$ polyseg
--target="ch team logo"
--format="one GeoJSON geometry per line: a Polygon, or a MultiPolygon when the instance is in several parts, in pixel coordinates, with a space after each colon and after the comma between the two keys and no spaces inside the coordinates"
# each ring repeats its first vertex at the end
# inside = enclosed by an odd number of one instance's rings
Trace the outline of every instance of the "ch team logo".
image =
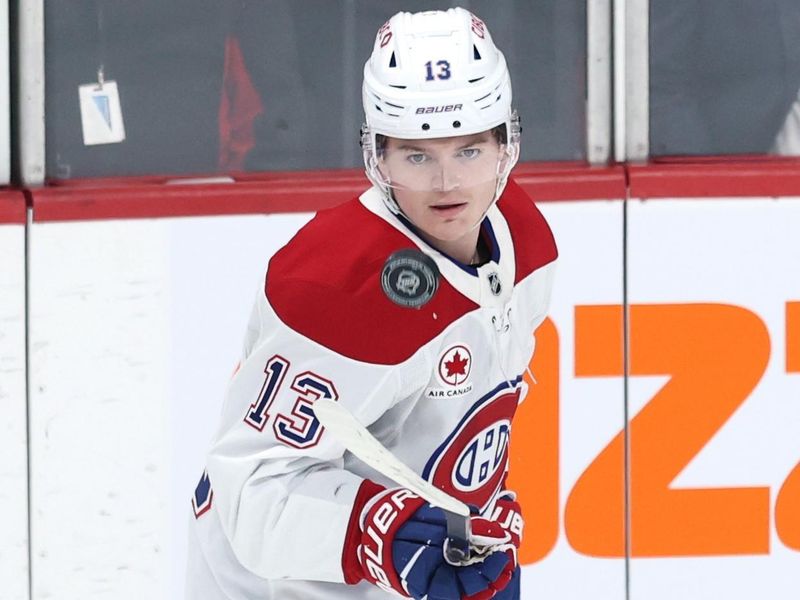
{"type": "Polygon", "coordinates": [[[453,484],[455,488],[462,492],[476,489],[492,478],[500,468],[505,466],[505,455],[508,444],[511,424],[509,420],[493,424],[481,431],[471,439],[457,461],[453,474],[453,484]]]}
{"type": "Polygon", "coordinates": [[[466,345],[460,344],[448,348],[441,356],[438,367],[438,375],[441,382],[448,386],[458,386],[466,382],[469,378],[472,365],[472,356],[469,349],[466,345]]]}
{"type": "Polygon", "coordinates": [[[476,403],[450,436],[434,453],[423,470],[423,477],[437,487],[467,503],[485,509],[493,496],[502,485],[508,465],[508,448],[512,421],[521,394],[519,386],[511,389],[504,385],[498,390],[489,394],[476,403]]]}

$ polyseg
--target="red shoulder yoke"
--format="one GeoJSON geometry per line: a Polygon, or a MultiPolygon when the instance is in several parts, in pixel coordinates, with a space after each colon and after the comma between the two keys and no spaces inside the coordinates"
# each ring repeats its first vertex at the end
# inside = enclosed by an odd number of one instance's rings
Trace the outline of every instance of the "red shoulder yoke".
{"type": "MultiPolygon", "coordinates": [[[[283,248],[270,259],[265,289],[268,300],[280,319],[293,330],[340,354],[356,360],[379,364],[396,364],[406,360],[453,322],[478,306],[459,292],[444,278],[440,278],[438,291],[430,301],[419,309],[403,307],[394,303],[383,293],[381,276],[385,260],[397,250],[414,247],[413,243],[399,231],[364,207],[357,199],[336,207],[320,212],[283,248]]],[[[510,182],[498,205],[509,223],[517,260],[517,281],[555,259],[557,253],[550,229],[529,197],[514,182],[510,182]]]]}
{"type": "Polygon", "coordinates": [[[377,364],[397,364],[407,359],[451,323],[477,306],[453,288],[444,278],[440,278],[438,291],[430,301],[419,309],[402,307],[392,302],[382,291],[381,276],[385,260],[395,251],[415,246],[408,238],[354,200],[338,207],[320,212],[293,239],[270,260],[265,289],[268,300],[280,319],[293,330],[349,358],[377,364]]]}
{"type": "Polygon", "coordinates": [[[515,283],[517,283],[539,268],[555,260],[558,255],[556,244],[551,230],[540,211],[531,199],[515,181],[509,180],[507,187],[498,203],[498,207],[506,218],[514,245],[516,266],[515,283]]]}

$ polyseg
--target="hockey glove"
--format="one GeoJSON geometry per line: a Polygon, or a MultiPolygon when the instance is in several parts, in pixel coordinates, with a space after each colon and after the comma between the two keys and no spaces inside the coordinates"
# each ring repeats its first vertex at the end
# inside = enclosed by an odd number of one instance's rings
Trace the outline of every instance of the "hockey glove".
{"type": "Polygon", "coordinates": [[[514,547],[511,535],[499,524],[477,516],[471,519],[472,536],[470,542],[473,555],[464,564],[454,565],[445,560],[444,551],[447,536],[446,519],[443,510],[432,506],[408,490],[400,488],[380,492],[368,502],[362,512],[360,522],[360,539],[356,551],[363,577],[381,588],[418,599],[426,597],[430,600],[488,600],[510,583],[516,566],[514,547]]]}
{"type": "Polygon", "coordinates": [[[522,517],[520,504],[516,501],[516,493],[507,490],[501,493],[497,500],[491,513],[490,520],[500,525],[509,536],[515,552],[519,549],[521,543],[524,526],[524,521],[522,517]]]}
{"type": "Polygon", "coordinates": [[[516,502],[516,493],[509,491],[503,491],[491,512],[491,520],[501,526],[510,537],[513,547],[507,550],[513,558],[515,567],[511,582],[495,596],[493,600],[520,600],[520,568],[517,563],[518,559],[517,552],[521,543],[524,526],[520,505],[516,502]]]}
{"type": "Polygon", "coordinates": [[[521,574],[519,565],[514,571],[511,582],[503,589],[496,594],[492,600],[520,600],[521,595],[520,578],[521,574]]]}

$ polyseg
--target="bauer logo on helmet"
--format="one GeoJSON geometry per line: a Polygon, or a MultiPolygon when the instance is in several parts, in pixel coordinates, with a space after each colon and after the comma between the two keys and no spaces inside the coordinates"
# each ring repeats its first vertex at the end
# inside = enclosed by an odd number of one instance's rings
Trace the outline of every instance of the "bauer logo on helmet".
{"type": "Polygon", "coordinates": [[[418,107],[416,110],[416,114],[426,114],[446,112],[451,112],[458,111],[462,110],[463,106],[462,104],[451,104],[447,105],[438,106],[418,107]]]}

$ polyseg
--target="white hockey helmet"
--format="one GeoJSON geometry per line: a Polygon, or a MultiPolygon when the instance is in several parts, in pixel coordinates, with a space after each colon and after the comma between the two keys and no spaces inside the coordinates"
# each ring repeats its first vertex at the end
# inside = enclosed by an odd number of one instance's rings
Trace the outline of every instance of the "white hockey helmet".
{"type": "Polygon", "coordinates": [[[405,139],[429,139],[468,135],[487,131],[501,125],[505,125],[504,156],[497,169],[496,201],[505,186],[510,171],[519,157],[519,120],[512,106],[512,88],[504,55],[495,45],[483,21],[463,8],[452,8],[446,11],[432,11],[416,13],[400,12],[389,19],[378,31],[372,53],[365,65],[362,95],[366,121],[362,131],[362,143],[367,177],[383,191],[388,205],[395,212],[400,212],[391,195],[392,184],[379,169],[381,149],[376,142],[376,135],[405,139]]]}

